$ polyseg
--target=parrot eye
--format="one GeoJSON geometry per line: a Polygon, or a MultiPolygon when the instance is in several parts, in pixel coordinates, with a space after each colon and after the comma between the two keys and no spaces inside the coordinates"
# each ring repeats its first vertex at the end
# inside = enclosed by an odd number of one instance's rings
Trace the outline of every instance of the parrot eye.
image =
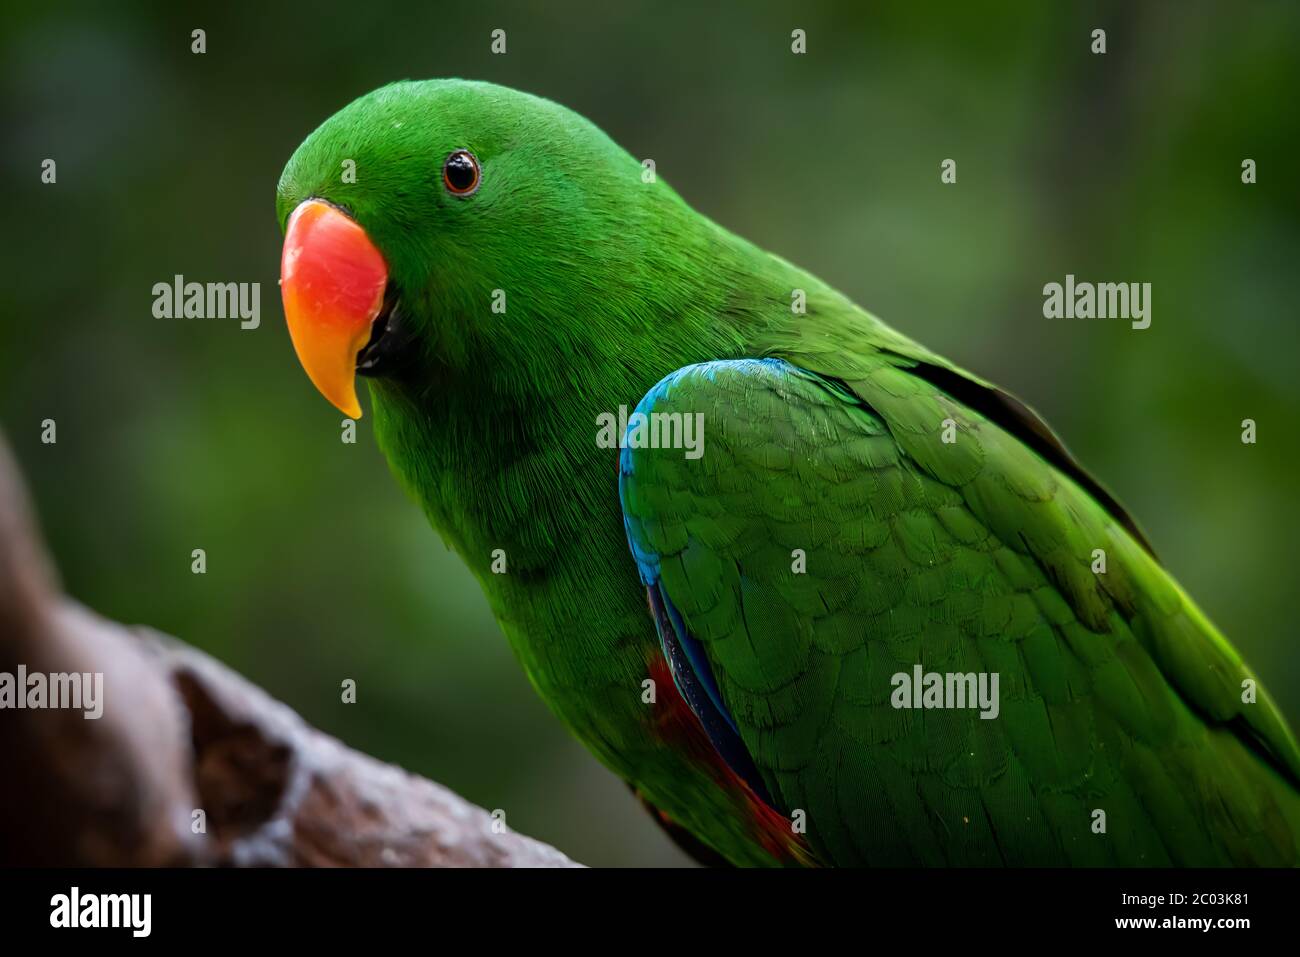
{"type": "Polygon", "coordinates": [[[443,169],[443,181],[447,190],[454,195],[464,197],[476,192],[480,182],[480,169],[477,159],[468,151],[463,149],[452,152],[446,159],[443,169]]]}

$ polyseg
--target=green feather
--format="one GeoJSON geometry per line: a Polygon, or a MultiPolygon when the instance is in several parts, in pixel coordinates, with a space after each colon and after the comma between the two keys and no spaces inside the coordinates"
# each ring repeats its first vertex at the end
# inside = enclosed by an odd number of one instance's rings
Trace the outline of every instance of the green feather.
{"type": "Polygon", "coordinates": [[[747,470],[749,482],[724,490],[711,470],[664,450],[633,450],[623,497],[633,543],[662,556],[664,588],[693,632],[696,596],[717,607],[720,579],[709,570],[734,565],[720,596],[740,609],[727,619],[735,631],[696,631],[747,747],[781,807],[805,809],[815,849],[832,863],[1187,864],[1295,863],[1300,815],[1295,743],[1271,703],[1243,704],[1244,665],[1153,559],[1083,490],[993,422],[924,385],[906,386],[910,373],[884,365],[877,376],[859,355],[853,380],[826,357],[818,374],[773,366],[714,366],[677,376],[675,388],[647,411],[703,410],[707,420],[725,419],[739,403],[748,411],[747,448],[734,447],[723,429],[710,454],[730,470],[747,470]],[[863,457],[839,487],[873,474],[880,480],[863,508],[883,517],[889,538],[811,555],[803,574],[771,550],[774,534],[712,546],[686,536],[691,563],[673,563],[675,532],[707,500],[765,529],[811,523],[827,490],[764,467],[750,452],[769,435],[780,436],[797,461],[815,461],[824,445],[856,427],[867,431],[885,427],[898,445],[898,458],[863,457]],[[885,697],[890,676],[918,662],[928,671],[999,674],[1002,714],[988,722],[969,709],[897,711],[885,697]],[[672,507],[657,509],[649,526],[638,509],[650,488],[672,488],[672,507]],[[821,599],[823,589],[856,575],[869,584],[833,605],[821,599]],[[942,441],[940,423],[951,416],[963,425],[954,444],[942,441]],[[1104,576],[1090,570],[1096,547],[1110,556],[1104,576]],[[788,776],[811,759],[824,773],[788,776]],[[1092,831],[1095,811],[1106,812],[1106,832],[1092,831]],[[1220,765],[1235,769],[1227,783],[1215,777],[1220,765]],[[820,427],[785,427],[820,419],[820,427]]]}

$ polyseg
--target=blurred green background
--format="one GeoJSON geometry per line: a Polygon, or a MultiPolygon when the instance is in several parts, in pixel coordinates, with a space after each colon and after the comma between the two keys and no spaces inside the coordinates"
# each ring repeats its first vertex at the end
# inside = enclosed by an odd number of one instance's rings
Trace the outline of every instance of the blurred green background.
{"type": "Polygon", "coordinates": [[[283,162],[316,125],[353,98],[392,79],[460,76],[492,80],[556,99],[589,117],[661,174],[701,212],[822,276],[899,329],[1025,398],[1142,521],[1166,563],[1263,676],[1295,724],[1300,724],[1300,658],[1295,649],[1296,546],[1300,524],[1296,291],[1300,244],[1295,96],[1300,87],[1300,4],[1276,2],[938,5],[916,3],[676,5],[661,3],[402,4],[321,0],[306,4],[6,7],[0,17],[6,231],[0,303],[0,420],[28,477],[68,592],[111,618],[154,625],[210,651],[349,744],[432,777],[590,865],[683,862],[626,793],[549,715],[519,671],[474,582],[393,483],[362,418],[356,446],[340,443],[340,417],[316,394],[294,358],[280,312],[274,190],[283,162]],[[1152,282],[1152,326],[1042,317],[1042,286],[1069,273],[1082,280],[1152,282]],[[262,327],[243,332],[235,320],[155,320],[151,287],[179,272],[190,280],[262,283],[262,327]],[[958,184],[940,185],[939,162],[957,159],[958,184]],[[490,55],[489,33],[507,29],[508,54],[490,55]],[[191,549],[207,549],[208,574],[191,575],[191,549]],[[1240,443],[1240,421],[1258,421],[1258,445],[1240,443]],[[790,30],[807,30],[808,54],[790,53],[790,30]],[[1107,29],[1107,54],[1089,53],[1092,29],[1107,29]],[[344,677],[358,681],[358,704],[339,702],[344,677]],[[58,444],[40,444],[40,422],[56,419],[58,444]],[[1258,162],[1258,185],[1241,184],[1242,159],[1258,162]],[[57,159],[57,184],[40,183],[40,162],[57,159]],[[190,53],[192,29],[207,30],[207,54],[190,53]]]}

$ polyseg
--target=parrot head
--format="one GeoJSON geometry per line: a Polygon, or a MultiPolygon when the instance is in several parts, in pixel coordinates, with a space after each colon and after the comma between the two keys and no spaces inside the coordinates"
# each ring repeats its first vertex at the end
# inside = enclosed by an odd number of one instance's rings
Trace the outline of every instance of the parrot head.
{"type": "Polygon", "coordinates": [[[308,376],[325,398],[351,418],[361,414],[354,381],[359,374],[398,389],[405,379],[426,392],[430,383],[460,377],[477,381],[497,377],[496,387],[508,389],[529,376],[526,356],[544,356],[550,369],[560,369],[577,354],[606,351],[611,362],[646,310],[637,305],[656,284],[644,281],[657,236],[685,205],[669,188],[643,189],[642,166],[591,123],[553,102],[491,84],[454,80],[392,83],[351,103],[314,131],[292,155],[278,184],[277,213],[285,236],[281,264],[281,294],[293,346],[308,376]],[[578,301],[618,294],[595,320],[574,307],[578,301]]]}

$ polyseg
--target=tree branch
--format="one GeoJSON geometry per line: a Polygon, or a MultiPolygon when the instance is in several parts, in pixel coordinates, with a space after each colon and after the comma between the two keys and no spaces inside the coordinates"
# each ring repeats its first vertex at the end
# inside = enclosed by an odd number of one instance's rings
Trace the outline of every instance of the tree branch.
{"type": "Polygon", "coordinates": [[[295,713],[217,661],[155,631],[109,622],[63,597],[37,533],[17,471],[0,438],[0,681],[11,675],[12,701],[0,694],[0,750],[9,771],[0,794],[0,865],[143,866],[295,866],[578,867],[558,850],[512,832],[494,833],[490,815],[439,785],[362,754],[305,724],[295,713]],[[20,666],[29,675],[103,673],[102,718],[86,719],[84,709],[16,708],[20,666]],[[205,826],[195,834],[199,810],[205,826]]]}

